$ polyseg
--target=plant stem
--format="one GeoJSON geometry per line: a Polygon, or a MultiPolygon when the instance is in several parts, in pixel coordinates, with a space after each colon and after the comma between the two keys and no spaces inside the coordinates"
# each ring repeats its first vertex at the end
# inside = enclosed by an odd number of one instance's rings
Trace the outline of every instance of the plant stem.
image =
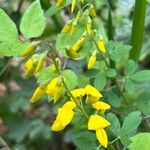
{"type": "MultiPolygon", "coordinates": [[[[84,110],[83,107],[81,107],[76,99],[72,94],[68,88],[66,83],[65,82],[60,70],[57,64],[55,55],[54,50],[55,49],[51,50],[50,50],[51,58],[54,64],[58,74],[61,78],[62,83],[66,90],[66,91],[68,94],[76,104],[77,106],[78,104],[78,106],[81,111],[86,117],[86,118],[90,118],[89,117],[84,110]]],[[[53,47],[49,45],[50,49],[52,48],[53,48],[53,47]]]]}
{"type": "Polygon", "coordinates": [[[136,0],[135,3],[135,8],[133,16],[133,23],[131,36],[131,40],[132,50],[130,52],[130,58],[136,61],[140,60],[139,59],[142,46],[143,41],[144,27],[145,20],[146,8],[146,0],[136,0]]]}

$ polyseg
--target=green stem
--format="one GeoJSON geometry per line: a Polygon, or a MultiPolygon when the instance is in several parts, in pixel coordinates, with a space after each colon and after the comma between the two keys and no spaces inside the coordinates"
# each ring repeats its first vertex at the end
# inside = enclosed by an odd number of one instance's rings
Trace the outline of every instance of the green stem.
{"type": "Polygon", "coordinates": [[[119,135],[117,138],[110,142],[109,143],[109,144],[113,144],[114,143],[121,138],[120,137],[119,135]]]}
{"type": "Polygon", "coordinates": [[[143,41],[144,27],[145,20],[146,8],[146,0],[136,0],[135,3],[135,8],[133,16],[133,24],[132,29],[131,40],[132,50],[130,52],[130,58],[136,61],[140,60],[139,59],[142,46],[143,41]]]}
{"type": "Polygon", "coordinates": [[[76,104],[84,115],[88,118],[89,118],[89,117],[84,110],[82,106],[80,106],[78,102],[74,96],[72,94],[68,88],[65,82],[60,70],[57,64],[55,55],[54,50],[54,48],[50,45],[49,44],[50,49],[53,49],[51,50],[50,50],[51,58],[54,64],[58,74],[61,78],[62,83],[66,90],[66,91],[68,94],[76,104]]]}

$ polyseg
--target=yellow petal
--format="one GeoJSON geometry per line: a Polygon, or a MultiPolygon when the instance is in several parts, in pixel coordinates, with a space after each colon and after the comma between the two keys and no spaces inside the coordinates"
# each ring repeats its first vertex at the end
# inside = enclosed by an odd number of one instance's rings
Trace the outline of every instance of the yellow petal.
{"type": "Polygon", "coordinates": [[[106,52],[105,43],[103,39],[104,38],[99,38],[97,44],[99,51],[105,54],[106,52]]]}
{"type": "Polygon", "coordinates": [[[98,115],[92,115],[89,120],[88,123],[88,129],[91,130],[96,130],[104,128],[110,125],[110,124],[107,120],[102,117],[98,115]]]}
{"type": "Polygon", "coordinates": [[[99,142],[103,147],[107,148],[108,142],[108,138],[106,133],[104,129],[100,129],[96,131],[96,136],[99,142]]]}
{"type": "Polygon", "coordinates": [[[37,101],[38,100],[42,98],[40,97],[43,97],[46,92],[46,88],[48,88],[44,85],[40,85],[34,92],[32,97],[30,101],[32,103],[37,101]]]}
{"type": "Polygon", "coordinates": [[[75,89],[71,91],[71,93],[75,98],[82,97],[85,95],[85,89],[83,88],[78,88],[80,89],[75,89]]]}
{"type": "Polygon", "coordinates": [[[68,21],[68,22],[64,27],[62,30],[63,33],[66,33],[70,31],[72,26],[72,20],[68,21]]]}
{"type": "Polygon", "coordinates": [[[71,49],[71,51],[78,52],[78,51],[81,47],[83,44],[85,40],[85,37],[83,36],[81,36],[79,40],[75,43],[71,49]]]}
{"type": "Polygon", "coordinates": [[[96,11],[93,5],[90,5],[89,11],[89,15],[92,17],[96,17],[96,11]]]}
{"type": "Polygon", "coordinates": [[[47,94],[47,95],[52,96],[53,96],[54,100],[54,103],[56,103],[60,97],[63,89],[63,86],[61,82],[59,77],[55,77],[57,78],[52,79],[48,85],[47,88],[47,92],[46,90],[47,94]]]}
{"type": "Polygon", "coordinates": [[[59,108],[58,111],[58,118],[62,124],[63,126],[67,126],[72,120],[74,113],[72,110],[69,110],[65,108],[59,108]]]}
{"type": "Polygon", "coordinates": [[[85,90],[86,94],[94,97],[99,99],[100,98],[102,97],[102,94],[94,87],[90,85],[87,85],[85,88],[85,90]]]}
{"type": "Polygon", "coordinates": [[[88,67],[86,68],[91,69],[92,69],[92,68],[94,65],[96,61],[96,52],[94,51],[90,57],[88,61],[88,67]]]}
{"type": "Polygon", "coordinates": [[[31,44],[22,52],[21,56],[23,57],[27,56],[31,54],[36,50],[37,46],[36,44],[31,44]]]}
{"type": "Polygon", "coordinates": [[[72,3],[71,8],[71,12],[74,12],[75,6],[76,8],[77,0],[73,0],[72,3]]]}
{"type": "Polygon", "coordinates": [[[65,103],[62,107],[63,108],[70,110],[74,109],[76,106],[75,102],[71,101],[69,101],[65,103]]]}
{"type": "Polygon", "coordinates": [[[64,6],[66,2],[66,0],[57,0],[56,6],[59,7],[64,6]]]}
{"type": "Polygon", "coordinates": [[[42,68],[45,62],[46,58],[47,57],[42,57],[38,62],[36,67],[35,70],[34,74],[35,72],[35,74],[39,72],[42,68]]]}
{"type": "Polygon", "coordinates": [[[93,108],[95,108],[97,110],[105,110],[110,109],[111,106],[108,104],[104,102],[99,101],[97,102],[93,104],[92,103],[93,108]]]}
{"type": "Polygon", "coordinates": [[[51,128],[52,131],[60,131],[64,129],[65,127],[65,125],[64,127],[59,119],[56,119],[52,125],[51,128]]]}
{"type": "Polygon", "coordinates": [[[85,102],[88,104],[92,104],[97,102],[98,100],[99,102],[99,98],[89,95],[88,95],[85,102]]]}

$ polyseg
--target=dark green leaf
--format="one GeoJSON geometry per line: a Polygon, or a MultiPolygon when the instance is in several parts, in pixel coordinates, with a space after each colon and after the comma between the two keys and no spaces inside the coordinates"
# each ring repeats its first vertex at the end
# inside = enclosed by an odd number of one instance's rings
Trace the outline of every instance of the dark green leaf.
{"type": "Polygon", "coordinates": [[[125,67],[125,75],[129,75],[134,73],[137,69],[138,68],[138,64],[133,61],[134,60],[129,60],[125,67]]]}
{"type": "Polygon", "coordinates": [[[105,87],[106,83],[106,77],[104,73],[99,73],[96,77],[94,82],[94,86],[99,90],[101,90],[105,87]]]}
{"type": "Polygon", "coordinates": [[[138,126],[140,125],[142,119],[141,114],[139,111],[135,111],[135,112],[130,113],[125,119],[122,126],[120,134],[121,138],[121,142],[126,146],[127,146],[131,143],[130,142],[129,138],[135,135],[137,131],[138,126]]]}
{"type": "Polygon", "coordinates": [[[107,120],[111,123],[109,127],[108,128],[115,137],[118,137],[121,129],[119,120],[116,115],[112,113],[108,113],[106,117],[107,120]]]}

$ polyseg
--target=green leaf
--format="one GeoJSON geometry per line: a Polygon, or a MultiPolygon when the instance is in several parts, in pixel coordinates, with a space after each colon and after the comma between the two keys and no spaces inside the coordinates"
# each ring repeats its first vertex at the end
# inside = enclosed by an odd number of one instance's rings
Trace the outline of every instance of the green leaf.
{"type": "Polygon", "coordinates": [[[127,57],[127,55],[131,49],[131,46],[129,45],[123,45],[119,43],[115,43],[111,41],[106,45],[106,47],[110,55],[110,57],[113,61],[117,62],[124,58],[126,55],[127,57]]]}
{"type": "Polygon", "coordinates": [[[38,81],[36,81],[40,84],[46,84],[55,76],[55,72],[54,74],[51,68],[51,66],[48,67],[44,68],[39,72],[39,73],[37,77],[38,81]]]}
{"type": "Polygon", "coordinates": [[[129,93],[133,93],[134,91],[135,85],[130,79],[126,79],[124,82],[124,89],[129,93]]]}
{"type": "Polygon", "coordinates": [[[39,37],[43,32],[45,28],[46,24],[46,19],[44,15],[44,13],[41,7],[40,1],[38,0],[36,0],[25,12],[21,20],[20,29],[23,35],[27,38],[39,37]]]}
{"type": "Polygon", "coordinates": [[[109,92],[108,90],[105,94],[105,96],[107,101],[110,105],[118,108],[119,107],[121,103],[120,99],[116,93],[111,90],[109,92]]]}
{"type": "Polygon", "coordinates": [[[139,111],[135,111],[135,112],[130,113],[125,119],[122,126],[120,134],[121,140],[122,143],[126,146],[127,146],[131,143],[130,142],[129,138],[135,135],[137,131],[137,129],[140,124],[142,119],[141,114],[139,111]]]}
{"type": "Polygon", "coordinates": [[[89,78],[94,78],[98,75],[99,71],[98,69],[91,69],[93,70],[89,70],[84,73],[85,76],[89,78]]]}
{"type": "Polygon", "coordinates": [[[29,43],[24,43],[20,40],[19,40],[18,36],[18,32],[15,24],[14,23],[5,12],[1,9],[0,10],[0,21],[1,19],[0,26],[0,56],[18,56],[27,48],[28,44],[29,43]]]}
{"type": "Polygon", "coordinates": [[[150,113],[150,92],[148,91],[144,91],[146,92],[142,92],[137,99],[136,104],[136,108],[141,111],[144,115],[149,115],[150,113]]]}
{"type": "Polygon", "coordinates": [[[67,0],[65,5],[61,7],[53,6],[48,9],[45,13],[46,18],[47,17],[50,17],[58,12],[65,7],[71,4],[72,2],[72,0],[67,0]]]}
{"type": "Polygon", "coordinates": [[[119,120],[116,115],[112,113],[108,113],[106,117],[107,120],[111,123],[109,127],[108,128],[115,137],[118,137],[121,129],[119,120]]]}
{"type": "Polygon", "coordinates": [[[129,60],[126,65],[125,68],[125,75],[130,75],[134,73],[137,69],[138,68],[138,64],[133,61],[134,60],[129,60]]]}
{"type": "Polygon", "coordinates": [[[0,10],[0,21],[1,19],[0,26],[0,43],[6,41],[7,41],[13,38],[17,38],[18,36],[18,32],[15,24],[14,23],[5,12],[1,9],[0,10]]]}
{"type": "Polygon", "coordinates": [[[85,132],[82,132],[76,136],[74,141],[75,141],[76,146],[81,150],[86,150],[84,149],[89,150],[95,150],[96,148],[96,143],[95,145],[96,138],[94,134],[95,133],[92,133],[88,131],[83,131],[85,132]]]}
{"type": "Polygon", "coordinates": [[[150,148],[150,133],[140,133],[134,136],[130,139],[132,142],[129,146],[129,148],[128,146],[129,150],[141,150],[142,147],[142,150],[149,150],[150,148]]]}
{"type": "Polygon", "coordinates": [[[145,81],[150,80],[150,70],[141,70],[143,71],[139,71],[134,74],[130,76],[130,79],[136,82],[141,81],[145,81]]]}
{"type": "Polygon", "coordinates": [[[110,77],[115,77],[117,74],[115,69],[109,68],[106,70],[105,69],[105,74],[106,76],[112,78],[110,77]]]}
{"type": "Polygon", "coordinates": [[[78,78],[76,74],[71,70],[64,70],[62,73],[63,76],[65,80],[65,82],[67,85],[67,86],[69,89],[70,90],[74,89],[78,84],[78,78]]]}
{"type": "Polygon", "coordinates": [[[99,90],[101,90],[105,87],[106,83],[106,77],[104,73],[99,73],[96,77],[94,81],[94,86],[99,90]]]}

